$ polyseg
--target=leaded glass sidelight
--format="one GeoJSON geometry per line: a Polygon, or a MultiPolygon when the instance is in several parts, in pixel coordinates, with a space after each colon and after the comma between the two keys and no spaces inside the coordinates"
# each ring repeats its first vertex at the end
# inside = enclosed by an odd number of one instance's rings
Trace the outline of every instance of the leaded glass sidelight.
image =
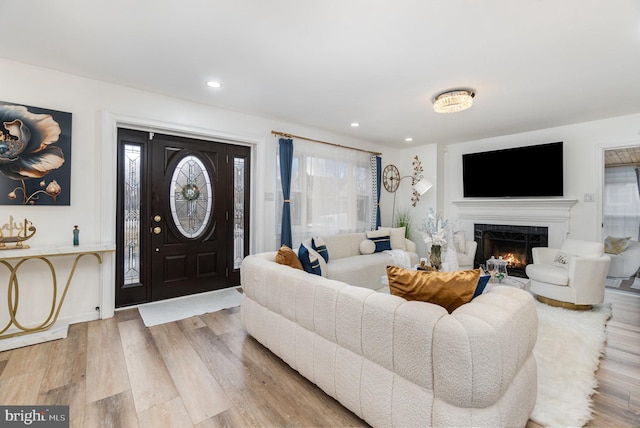
{"type": "Polygon", "coordinates": [[[169,196],[172,218],[175,225],[181,234],[188,238],[196,238],[202,235],[206,229],[211,216],[213,197],[211,184],[208,171],[202,161],[192,154],[183,158],[176,166],[173,173],[169,190],[169,196]]]}
{"type": "Polygon", "coordinates": [[[234,192],[234,269],[239,269],[244,257],[244,235],[245,213],[245,158],[234,157],[234,180],[233,184],[234,192]]]}
{"type": "Polygon", "coordinates": [[[124,276],[124,284],[135,284],[140,282],[140,242],[141,238],[140,223],[140,203],[141,199],[140,194],[141,173],[140,169],[141,157],[141,147],[137,145],[132,145],[126,144],[124,147],[124,200],[124,250],[123,254],[124,276]]]}

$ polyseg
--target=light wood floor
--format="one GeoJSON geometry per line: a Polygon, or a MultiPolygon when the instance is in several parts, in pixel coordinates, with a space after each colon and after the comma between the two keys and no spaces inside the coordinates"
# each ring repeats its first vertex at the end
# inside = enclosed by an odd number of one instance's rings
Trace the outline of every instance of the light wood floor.
{"type": "MultiPolygon", "coordinates": [[[[144,327],[137,309],[118,311],[115,318],[71,325],[68,338],[0,353],[0,405],[70,405],[71,427],[155,427],[283,426],[367,426],[362,421],[301,376],[247,335],[241,327],[239,307],[149,328],[144,327]]],[[[599,393],[594,396],[594,418],[588,427],[640,427],[640,420],[626,415],[627,411],[640,412],[640,297],[607,291],[607,301],[613,303],[613,317],[609,324],[609,336],[606,355],[598,371],[599,393]]]]}

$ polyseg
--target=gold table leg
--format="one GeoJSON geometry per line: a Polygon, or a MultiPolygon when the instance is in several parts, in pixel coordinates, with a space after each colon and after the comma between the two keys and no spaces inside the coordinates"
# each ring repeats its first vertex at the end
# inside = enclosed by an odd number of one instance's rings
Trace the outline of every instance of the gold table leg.
{"type": "Polygon", "coordinates": [[[94,255],[100,264],[102,263],[101,256],[97,253],[90,252],[77,254],[68,277],[62,294],[58,301],[57,294],[57,277],[55,269],[52,263],[45,257],[27,257],[21,260],[13,266],[5,260],[0,261],[4,265],[9,269],[10,275],[8,285],[8,297],[7,304],[10,318],[8,322],[0,331],[0,339],[4,339],[47,330],[54,325],[57,320],[79,261],[85,255],[94,255]],[[25,261],[35,259],[41,260],[48,266],[52,276],[53,288],[51,307],[50,311],[47,317],[41,324],[34,327],[24,327],[17,319],[17,313],[19,305],[19,285],[17,271],[25,261]],[[12,325],[18,328],[20,331],[4,334],[12,325]]]}

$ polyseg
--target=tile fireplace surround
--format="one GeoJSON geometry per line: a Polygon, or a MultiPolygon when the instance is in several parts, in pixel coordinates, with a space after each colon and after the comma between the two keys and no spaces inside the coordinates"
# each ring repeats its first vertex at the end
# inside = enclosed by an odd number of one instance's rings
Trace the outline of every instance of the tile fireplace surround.
{"type": "Polygon", "coordinates": [[[559,248],[566,238],[569,232],[569,223],[571,212],[571,207],[579,200],[560,198],[520,199],[465,199],[451,202],[458,208],[458,216],[464,229],[465,236],[474,237],[474,223],[522,226],[540,226],[548,228],[548,246],[554,248],[559,248]]]}

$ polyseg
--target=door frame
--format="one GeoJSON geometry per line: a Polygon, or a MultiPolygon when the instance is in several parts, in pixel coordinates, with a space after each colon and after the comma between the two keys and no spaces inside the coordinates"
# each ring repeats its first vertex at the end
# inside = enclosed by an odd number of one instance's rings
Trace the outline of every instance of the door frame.
{"type": "MultiPolygon", "coordinates": [[[[251,161],[254,166],[259,164],[260,160],[265,161],[268,149],[264,143],[264,139],[253,136],[235,134],[215,129],[164,121],[104,110],[99,113],[101,148],[100,156],[101,160],[101,186],[102,206],[97,214],[101,229],[100,242],[116,242],[115,218],[117,211],[117,155],[117,128],[122,127],[149,132],[155,132],[200,139],[213,139],[231,144],[248,146],[251,150],[251,161]]],[[[100,283],[98,312],[100,320],[113,317],[115,313],[115,266],[117,261],[113,252],[104,255],[102,275],[100,283]]],[[[265,189],[264,180],[256,180],[256,174],[251,174],[250,179],[251,188],[250,201],[250,231],[256,231],[257,212],[264,212],[264,198],[257,198],[257,194],[264,194],[265,189]]],[[[251,233],[249,243],[250,253],[263,246],[264,238],[256,233],[251,233]]]]}
{"type": "Polygon", "coordinates": [[[122,127],[118,130],[118,205],[116,247],[116,259],[122,262],[127,251],[124,231],[127,223],[123,214],[126,191],[124,187],[126,166],[125,155],[127,146],[139,147],[139,200],[138,227],[139,259],[137,268],[139,279],[131,284],[124,281],[124,263],[116,263],[116,307],[126,307],[241,285],[237,256],[244,257],[249,252],[250,226],[250,193],[251,147],[206,139],[191,138],[161,133],[153,133],[122,127]],[[173,207],[170,203],[170,182],[177,166],[188,156],[195,156],[210,179],[211,203],[211,216],[200,236],[187,238],[178,228],[172,215],[173,207]],[[241,247],[233,236],[236,225],[245,232],[241,247]],[[238,160],[245,162],[240,175],[236,174],[236,164],[238,160]],[[242,199],[238,199],[235,191],[239,183],[243,185],[242,199]],[[245,215],[235,218],[236,208],[245,215]]]}

